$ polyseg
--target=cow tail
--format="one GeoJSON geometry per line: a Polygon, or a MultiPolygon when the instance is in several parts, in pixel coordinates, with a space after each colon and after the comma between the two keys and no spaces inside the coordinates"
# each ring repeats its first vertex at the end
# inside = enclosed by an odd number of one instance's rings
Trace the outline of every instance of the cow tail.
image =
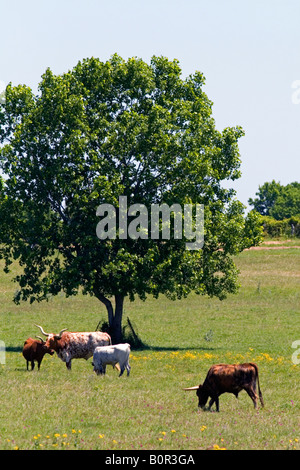
{"type": "Polygon", "coordinates": [[[259,397],[262,407],[264,407],[264,403],[262,395],[260,388],[259,379],[258,368],[256,364],[255,363],[251,363],[251,365],[255,368],[256,374],[257,383],[258,387],[259,397]]]}

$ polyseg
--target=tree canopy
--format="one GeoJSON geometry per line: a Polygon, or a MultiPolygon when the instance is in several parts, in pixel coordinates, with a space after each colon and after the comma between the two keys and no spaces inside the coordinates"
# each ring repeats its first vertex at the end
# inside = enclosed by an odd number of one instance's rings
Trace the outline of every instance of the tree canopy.
{"type": "Polygon", "coordinates": [[[239,274],[231,257],[259,241],[261,232],[256,211],[244,216],[244,207],[235,197],[235,192],[222,186],[222,180],[236,180],[240,175],[240,160],[238,141],[244,132],[239,126],[217,131],[212,114],[212,103],[203,91],[205,80],[202,73],[196,72],[183,80],[179,61],[153,56],[149,65],[137,57],[126,60],[115,54],[106,63],[94,58],[82,60],[70,71],[58,76],[49,69],[43,74],[37,95],[26,85],[7,86],[5,103],[0,105],[1,170],[6,174],[0,207],[2,220],[0,256],[5,259],[7,271],[13,260],[18,260],[23,270],[16,278],[20,288],[14,300],[40,301],[63,290],[67,296],[76,294],[81,288],[84,294],[94,295],[105,304],[114,341],[120,340],[124,297],[134,300],[136,295],[143,299],[149,294],[156,296],[163,293],[173,299],[187,296],[191,291],[221,298],[237,290],[239,274]],[[185,239],[120,238],[100,240],[95,234],[99,218],[95,212],[100,204],[112,204],[118,212],[120,195],[127,197],[128,205],[143,204],[150,208],[151,204],[203,204],[205,213],[204,234],[205,240],[202,249],[192,251],[186,250],[185,239]]]}
{"type": "Polygon", "coordinates": [[[300,183],[296,182],[293,182],[284,186],[274,180],[271,183],[267,182],[262,185],[256,193],[257,198],[254,199],[250,198],[248,202],[262,215],[271,216],[277,220],[281,220],[295,216],[300,216],[300,183]]]}

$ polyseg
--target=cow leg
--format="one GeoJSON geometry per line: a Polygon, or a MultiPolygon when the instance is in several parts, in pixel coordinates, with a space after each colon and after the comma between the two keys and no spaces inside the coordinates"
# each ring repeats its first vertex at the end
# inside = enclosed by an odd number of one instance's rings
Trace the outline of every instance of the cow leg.
{"type": "Polygon", "coordinates": [[[216,411],[219,412],[219,400],[218,396],[213,396],[209,402],[208,410],[211,410],[212,405],[215,403],[216,403],[216,411]]]}
{"type": "Polygon", "coordinates": [[[216,399],[212,398],[211,399],[209,402],[208,410],[209,409],[210,410],[215,400],[216,399]]]}
{"type": "Polygon", "coordinates": [[[40,366],[41,362],[40,360],[38,363],[38,370],[40,370],[40,366]]]}
{"type": "Polygon", "coordinates": [[[128,363],[126,367],[127,371],[127,377],[128,377],[130,373],[131,367],[128,363]]]}
{"type": "Polygon", "coordinates": [[[67,360],[69,361],[66,361],[66,366],[68,370],[71,370],[71,360],[67,360]]]}
{"type": "Polygon", "coordinates": [[[35,365],[33,359],[31,362],[31,370],[34,370],[35,365]]]}
{"type": "Polygon", "coordinates": [[[258,398],[254,390],[250,387],[251,388],[245,388],[245,390],[252,400],[254,405],[255,410],[257,407],[257,402],[258,398]]]}

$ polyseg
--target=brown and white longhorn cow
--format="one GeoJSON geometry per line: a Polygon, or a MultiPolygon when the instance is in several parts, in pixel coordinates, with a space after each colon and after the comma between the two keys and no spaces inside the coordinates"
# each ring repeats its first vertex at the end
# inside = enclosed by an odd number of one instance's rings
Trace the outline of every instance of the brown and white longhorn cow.
{"type": "Polygon", "coordinates": [[[111,345],[111,337],[106,333],[98,331],[94,332],[70,332],[65,328],[61,330],[58,334],[46,333],[41,326],[35,325],[40,329],[43,335],[47,336],[46,346],[56,351],[57,355],[62,361],[66,363],[67,369],[71,370],[71,360],[77,358],[82,358],[87,359],[93,356],[93,353],[96,347],[111,345]]]}
{"type": "Polygon", "coordinates": [[[227,364],[219,364],[211,366],[208,372],[204,383],[197,386],[186,388],[183,390],[197,390],[198,402],[199,407],[204,408],[205,405],[209,397],[211,397],[209,404],[209,410],[215,401],[216,405],[216,411],[219,411],[219,396],[224,393],[232,393],[238,398],[238,393],[242,390],[246,391],[252,400],[255,408],[257,407],[258,397],[256,393],[256,381],[258,385],[259,397],[262,406],[264,406],[262,395],[259,384],[258,371],[257,365],[253,363],[245,363],[241,364],[235,364],[231,365],[227,364]]]}

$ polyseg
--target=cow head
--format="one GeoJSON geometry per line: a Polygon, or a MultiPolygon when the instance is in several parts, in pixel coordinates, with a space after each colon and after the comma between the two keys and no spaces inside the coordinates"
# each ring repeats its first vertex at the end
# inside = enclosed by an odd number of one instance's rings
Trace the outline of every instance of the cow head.
{"type": "Polygon", "coordinates": [[[105,374],[105,370],[104,372],[102,365],[100,363],[96,368],[94,362],[92,362],[93,370],[97,375],[103,375],[105,374]]]}
{"type": "Polygon", "coordinates": [[[58,351],[61,347],[61,341],[62,333],[68,329],[66,328],[62,329],[57,335],[50,333],[46,333],[41,326],[37,325],[34,325],[41,329],[42,334],[46,336],[47,338],[45,345],[48,349],[53,349],[51,350],[58,351]]]}
{"type": "Polygon", "coordinates": [[[189,391],[196,390],[196,392],[198,399],[198,407],[200,407],[203,409],[205,406],[209,396],[201,384],[200,385],[187,388],[184,388],[184,390],[189,391]]]}
{"type": "Polygon", "coordinates": [[[41,347],[44,354],[48,353],[49,354],[52,356],[53,355],[55,351],[47,346],[45,341],[40,336],[36,336],[40,341],[41,347]]]}

